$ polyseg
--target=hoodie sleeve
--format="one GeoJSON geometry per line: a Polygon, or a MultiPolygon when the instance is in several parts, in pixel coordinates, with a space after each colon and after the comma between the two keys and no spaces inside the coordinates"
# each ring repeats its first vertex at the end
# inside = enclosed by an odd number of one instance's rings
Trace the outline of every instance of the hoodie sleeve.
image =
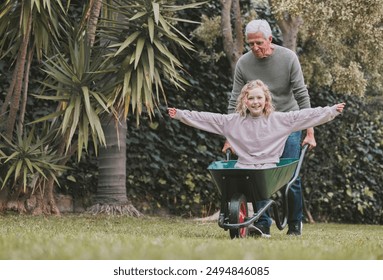
{"type": "Polygon", "coordinates": [[[330,121],[340,114],[337,110],[335,105],[331,107],[324,107],[308,108],[297,111],[292,111],[288,113],[290,115],[289,118],[291,125],[293,131],[297,131],[321,125],[330,121]]]}
{"type": "Polygon", "coordinates": [[[177,112],[175,118],[179,120],[185,124],[205,131],[221,135],[224,135],[224,126],[226,119],[226,115],[216,113],[202,112],[193,111],[185,110],[181,110],[177,109],[177,112]]]}

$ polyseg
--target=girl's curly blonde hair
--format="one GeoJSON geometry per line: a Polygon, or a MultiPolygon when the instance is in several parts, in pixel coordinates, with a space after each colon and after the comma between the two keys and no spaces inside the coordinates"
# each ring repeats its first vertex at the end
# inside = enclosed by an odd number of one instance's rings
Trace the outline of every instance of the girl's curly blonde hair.
{"type": "Polygon", "coordinates": [[[263,111],[264,115],[266,116],[270,115],[270,113],[274,111],[274,107],[272,103],[272,97],[271,93],[266,84],[265,84],[260,80],[255,80],[248,82],[242,89],[240,95],[238,96],[236,110],[234,110],[242,116],[246,116],[248,112],[248,110],[246,104],[246,99],[250,91],[256,88],[259,88],[263,90],[265,97],[265,107],[263,111]]]}

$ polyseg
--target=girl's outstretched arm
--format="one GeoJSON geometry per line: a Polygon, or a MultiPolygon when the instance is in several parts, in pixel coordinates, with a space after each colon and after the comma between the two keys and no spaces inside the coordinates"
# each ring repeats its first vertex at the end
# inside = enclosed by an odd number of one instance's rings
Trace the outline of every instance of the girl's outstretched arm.
{"type": "Polygon", "coordinates": [[[186,110],[182,110],[174,108],[167,108],[169,116],[174,119],[178,120],[187,125],[209,132],[221,135],[225,132],[223,130],[225,125],[228,121],[227,115],[216,113],[206,112],[202,112],[186,110]]]}
{"type": "Polygon", "coordinates": [[[171,118],[174,118],[176,116],[177,110],[176,108],[168,108],[168,113],[171,118]]]}

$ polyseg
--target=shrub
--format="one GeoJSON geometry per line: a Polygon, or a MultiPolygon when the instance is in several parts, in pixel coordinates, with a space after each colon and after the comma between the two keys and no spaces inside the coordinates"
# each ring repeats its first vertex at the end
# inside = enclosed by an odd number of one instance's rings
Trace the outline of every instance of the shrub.
{"type": "Polygon", "coordinates": [[[337,222],[364,223],[383,223],[383,190],[380,185],[383,180],[383,142],[382,115],[377,106],[367,99],[357,97],[340,95],[324,91],[313,96],[312,101],[312,106],[323,106],[336,103],[344,100],[347,105],[343,115],[329,124],[315,128],[315,134],[318,145],[313,151],[309,152],[304,164],[302,172],[304,192],[314,218],[318,220],[337,222]]]}

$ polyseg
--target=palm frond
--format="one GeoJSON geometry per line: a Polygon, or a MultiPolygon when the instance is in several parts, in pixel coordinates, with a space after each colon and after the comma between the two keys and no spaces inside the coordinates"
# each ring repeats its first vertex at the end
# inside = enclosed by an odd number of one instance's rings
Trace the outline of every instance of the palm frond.
{"type": "Polygon", "coordinates": [[[141,113],[145,110],[150,116],[154,115],[154,110],[163,99],[166,103],[166,98],[161,79],[165,79],[182,90],[189,83],[182,75],[182,64],[175,55],[179,48],[189,51],[194,51],[191,41],[176,28],[175,23],[180,22],[192,22],[177,17],[176,13],[185,9],[196,8],[206,3],[204,2],[187,4],[181,6],[169,4],[176,1],[153,1],[147,0],[133,3],[128,0],[112,1],[112,4],[106,7],[117,15],[115,20],[109,18],[107,22],[100,22],[100,36],[107,36],[111,43],[108,49],[113,55],[115,65],[122,64],[117,76],[121,84],[120,89],[112,92],[120,97],[113,96],[109,100],[121,100],[118,104],[124,108],[126,116],[130,107],[136,115],[138,120],[141,113]]]}
{"type": "MultiPolygon", "coordinates": [[[[92,133],[92,138],[97,140],[93,143],[97,152],[97,144],[106,145],[100,119],[102,114],[109,111],[108,92],[113,91],[114,85],[114,80],[113,75],[116,71],[116,67],[110,63],[111,57],[105,56],[104,48],[92,48],[88,45],[87,36],[78,36],[78,32],[76,31],[66,47],[69,54],[68,56],[58,55],[48,58],[44,64],[44,70],[47,75],[47,79],[41,83],[47,89],[37,98],[49,99],[54,101],[65,102],[66,106],[61,108],[61,113],[55,113],[62,116],[62,120],[60,128],[62,135],[68,135],[66,146],[67,152],[75,137],[77,136],[79,159],[83,149],[87,150],[88,144],[88,133],[92,133]],[[89,126],[89,130],[85,125],[89,126]]],[[[52,117],[57,115],[50,114],[52,117]]]]}

